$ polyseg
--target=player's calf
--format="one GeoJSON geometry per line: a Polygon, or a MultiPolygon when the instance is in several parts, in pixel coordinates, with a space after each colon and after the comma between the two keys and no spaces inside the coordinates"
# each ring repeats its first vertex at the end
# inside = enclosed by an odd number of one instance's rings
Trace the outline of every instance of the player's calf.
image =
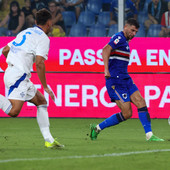
{"type": "Polygon", "coordinates": [[[20,110],[13,108],[12,108],[8,114],[9,116],[13,117],[17,117],[19,115],[20,111],[20,110]]]}

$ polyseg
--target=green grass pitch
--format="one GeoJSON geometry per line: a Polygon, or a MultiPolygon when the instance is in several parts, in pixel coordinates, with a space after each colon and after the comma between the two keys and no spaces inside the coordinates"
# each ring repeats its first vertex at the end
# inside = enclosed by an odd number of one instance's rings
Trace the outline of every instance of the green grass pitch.
{"type": "Polygon", "coordinates": [[[146,142],[144,131],[140,122],[138,119],[131,119],[116,126],[108,128],[100,133],[96,141],[91,141],[88,136],[89,132],[89,123],[99,123],[104,119],[62,119],[52,118],[50,119],[51,127],[51,132],[53,136],[57,137],[59,142],[65,145],[65,149],[48,149],[44,147],[44,141],[41,135],[35,118],[0,118],[0,170],[7,170],[62,170],[105,170],[109,169],[113,170],[126,170],[124,169],[133,170],[142,170],[146,169],[151,170],[165,170],[169,169],[170,159],[170,127],[166,119],[152,119],[152,128],[155,135],[165,139],[165,142],[146,142]]]}

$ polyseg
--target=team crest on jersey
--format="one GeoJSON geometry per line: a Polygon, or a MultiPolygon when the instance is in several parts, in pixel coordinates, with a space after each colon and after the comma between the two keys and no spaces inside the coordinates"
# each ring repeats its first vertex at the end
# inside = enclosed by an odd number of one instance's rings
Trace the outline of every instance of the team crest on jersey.
{"type": "Polygon", "coordinates": [[[20,95],[22,98],[26,95],[25,94],[24,92],[21,92],[20,95]]]}
{"type": "Polygon", "coordinates": [[[123,93],[122,96],[124,99],[127,99],[127,93],[123,93]]]}
{"type": "Polygon", "coordinates": [[[115,45],[119,43],[119,41],[121,38],[119,35],[118,38],[114,40],[114,43],[115,45]]]}

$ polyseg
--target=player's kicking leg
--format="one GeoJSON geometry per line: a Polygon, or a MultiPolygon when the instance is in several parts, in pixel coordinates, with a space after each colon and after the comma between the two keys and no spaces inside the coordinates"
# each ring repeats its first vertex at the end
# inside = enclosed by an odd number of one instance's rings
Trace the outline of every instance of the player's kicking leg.
{"type": "MultiPolygon", "coordinates": [[[[121,100],[117,100],[116,103],[121,110],[121,112],[113,115],[106,119],[104,121],[97,125],[93,124],[91,124],[90,131],[91,129],[90,136],[91,140],[95,140],[100,132],[101,131],[106,128],[112,126],[114,126],[130,118],[132,114],[132,111],[130,102],[121,102],[121,100]]],[[[147,141],[164,141],[164,140],[156,136],[152,133],[150,117],[146,106],[144,100],[142,100],[141,96],[139,91],[137,91],[133,93],[131,97],[131,101],[138,107],[138,110],[139,118],[142,124],[145,131],[147,141]]]]}
{"type": "Polygon", "coordinates": [[[45,147],[50,148],[61,148],[65,146],[61,144],[57,141],[57,140],[53,138],[50,132],[49,126],[50,127],[49,119],[47,109],[47,103],[44,96],[37,90],[37,92],[33,99],[30,100],[30,102],[34,103],[37,107],[37,121],[41,132],[45,141],[45,147]]]}
{"type": "Polygon", "coordinates": [[[126,120],[131,117],[132,113],[131,105],[130,102],[124,102],[124,103],[119,100],[117,100],[115,101],[118,106],[121,110],[121,112],[114,114],[108,118],[104,120],[104,121],[97,125],[93,124],[90,125],[90,131],[91,129],[90,136],[91,140],[93,140],[97,139],[97,137],[100,132],[101,131],[108,127],[117,125],[122,122],[126,120]]]}

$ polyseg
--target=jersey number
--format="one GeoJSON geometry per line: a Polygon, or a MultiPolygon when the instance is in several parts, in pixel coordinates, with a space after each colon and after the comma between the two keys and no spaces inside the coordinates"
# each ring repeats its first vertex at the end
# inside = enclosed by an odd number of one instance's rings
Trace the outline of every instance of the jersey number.
{"type": "Polygon", "coordinates": [[[18,43],[14,41],[12,44],[15,46],[21,46],[23,43],[24,45],[24,43],[26,40],[26,34],[31,34],[31,32],[26,32],[23,36],[23,38],[20,43],[18,43]]]}

